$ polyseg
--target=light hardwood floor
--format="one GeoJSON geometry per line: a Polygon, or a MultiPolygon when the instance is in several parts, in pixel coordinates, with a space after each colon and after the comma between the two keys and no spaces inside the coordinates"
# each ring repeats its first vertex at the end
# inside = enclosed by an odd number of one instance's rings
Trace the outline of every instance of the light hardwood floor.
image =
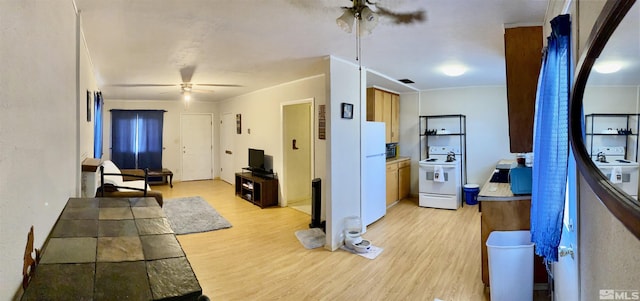
{"type": "Polygon", "coordinates": [[[466,206],[456,211],[417,207],[415,200],[404,200],[388,209],[386,216],[369,227],[363,237],[385,250],[373,261],[341,250],[332,252],[322,248],[307,250],[299,242],[293,232],[307,228],[311,218],[307,215],[294,209],[276,207],[261,209],[234,195],[234,186],[218,180],[175,183],[172,189],[167,186],[154,186],[153,189],[162,191],[165,199],[198,195],[204,198],[232,224],[232,228],[210,232],[177,236],[196,274],[205,294],[213,300],[425,300],[432,301],[436,298],[447,301],[489,300],[481,280],[480,237],[480,214],[476,206],[466,206]]]}

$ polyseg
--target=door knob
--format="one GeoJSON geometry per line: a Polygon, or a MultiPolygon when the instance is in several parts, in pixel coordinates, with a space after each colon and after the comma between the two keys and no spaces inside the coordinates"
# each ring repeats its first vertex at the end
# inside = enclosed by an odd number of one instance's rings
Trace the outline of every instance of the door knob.
{"type": "Polygon", "coordinates": [[[228,150],[225,150],[225,153],[228,154],[232,154],[232,151],[228,150]]]}

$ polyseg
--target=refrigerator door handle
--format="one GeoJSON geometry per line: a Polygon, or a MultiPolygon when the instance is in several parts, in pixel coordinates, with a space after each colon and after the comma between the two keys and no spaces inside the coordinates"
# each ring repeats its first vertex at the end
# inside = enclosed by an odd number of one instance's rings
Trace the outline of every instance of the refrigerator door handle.
{"type": "Polygon", "coordinates": [[[381,156],[387,156],[383,153],[379,153],[381,154],[367,155],[366,158],[373,158],[381,156]]]}

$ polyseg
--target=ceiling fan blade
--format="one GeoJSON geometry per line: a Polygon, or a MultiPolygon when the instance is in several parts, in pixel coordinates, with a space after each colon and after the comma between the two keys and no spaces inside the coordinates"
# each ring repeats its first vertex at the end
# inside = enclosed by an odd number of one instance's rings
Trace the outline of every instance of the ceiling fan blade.
{"type": "Polygon", "coordinates": [[[192,92],[203,93],[215,93],[215,91],[211,90],[194,89],[193,89],[192,88],[192,92]]]}
{"type": "Polygon", "coordinates": [[[395,24],[408,24],[416,22],[422,22],[426,20],[425,11],[421,9],[414,12],[404,13],[399,13],[388,10],[376,4],[376,13],[380,14],[380,15],[392,18],[395,24]]]}
{"type": "Polygon", "coordinates": [[[194,84],[194,86],[207,86],[224,87],[243,87],[242,85],[232,84],[194,84]]]}
{"type": "Polygon", "coordinates": [[[158,87],[175,86],[179,86],[175,84],[112,84],[108,86],[123,87],[158,87]]]}
{"type": "Polygon", "coordinates": [[[180,72],[183,84],[184,83],[190,83],[194,72],[195,72],[196,66],[194,65],[190,65],[192,66],[186,66],[180,69],[180,72]]]}

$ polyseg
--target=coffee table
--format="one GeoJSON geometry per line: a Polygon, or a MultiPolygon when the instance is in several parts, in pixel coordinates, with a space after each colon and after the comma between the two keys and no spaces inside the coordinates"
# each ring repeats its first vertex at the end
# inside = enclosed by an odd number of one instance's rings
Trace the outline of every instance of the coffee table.
{"type": "Polygon", "coordinates": [[[164,184],[169,183],[171,188],[173,187],[172,182],[173,175],[172,171],[166,168],[161,169],[163,170],[149,170],[148,173],[148,177],[162,177],[162,181],[160,182],[150,182],[150,184],[164,184]],[[168,177],[168,182],[167,180],[168,177]]]}

